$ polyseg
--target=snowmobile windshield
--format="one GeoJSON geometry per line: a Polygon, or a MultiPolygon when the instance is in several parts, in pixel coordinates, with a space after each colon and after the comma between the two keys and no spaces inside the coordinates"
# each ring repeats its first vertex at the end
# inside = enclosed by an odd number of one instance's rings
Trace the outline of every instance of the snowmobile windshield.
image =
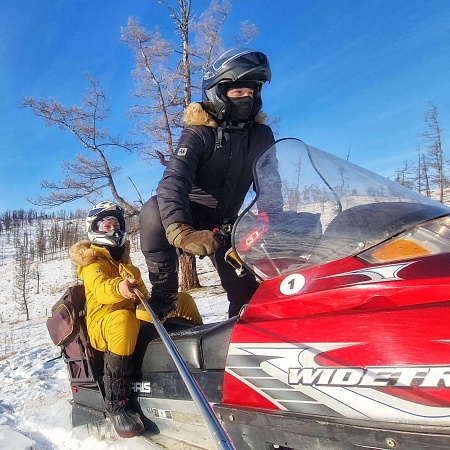
{"type": "Polygon", "coordinates": [[[254,175],[256,192],[251,199],[248,194],[246,201],[248,205],[237,219],[232,231],[232,244],[235,253],[243,264],[261,279],[268,279],[358,254],[421,223],[450,214],[450,208],[392,181],[295,139],[284,139],[277,142],[258,158],[254,166],[254,175]]]}

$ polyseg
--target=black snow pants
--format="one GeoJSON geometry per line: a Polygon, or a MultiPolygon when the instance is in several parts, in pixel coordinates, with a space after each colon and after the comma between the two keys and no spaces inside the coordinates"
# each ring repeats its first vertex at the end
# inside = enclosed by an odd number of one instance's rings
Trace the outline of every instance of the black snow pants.
{"type": "MultiPolygon", "coordinates": [[[[162,223],[156,196],[154,196],[144,204],[140,213],[140,237],[141,249],[146,261],[149,272],[149,279],[152,285],[152,294],[155,288],[169,292],[178,292],[178,254],[176,249],[168,243],[162,223]]],[[[238,314],[243,305],[247,304],[253,295],[259,284],[253,275],[248,273],[242,277],[238,277],[234,269],[223,258],[228,249],[220,248],[215,254],[210,257],[212,262],[218,273],[222,286],[227,294],[229,303],[228,316],[232,317],[238,314]]],[[[204,229],[209,229],[209,225],[202,223],[201,218],[195,216],[195,212],[191,211],[193,215],[194,227],[199,230],[204,229]]]]}

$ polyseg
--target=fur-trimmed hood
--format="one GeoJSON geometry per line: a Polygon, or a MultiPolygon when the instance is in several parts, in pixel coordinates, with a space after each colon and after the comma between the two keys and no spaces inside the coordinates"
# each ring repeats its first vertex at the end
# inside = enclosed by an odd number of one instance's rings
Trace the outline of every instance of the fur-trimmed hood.
{"type": "MultiPolygon", "coordinates": [[[[185,126],[194,126],[199,125],[211,127],[216,128],[218,125],[212,116],[204,109],[200,103],[192,102],[194,103],[189,104],[185,110],[183,120],[185,126]]],[[[259,111],[253,122],[260,124],[264,123],[267,118],[264,112],[259,111]]]]}
{"type": "MultiPolygon", "coordinates": [[[[80,267],[86,267],[102,258],[112,261],[112,257],[106,248],[101,247],[94,245],[89,241],[81,241],[71,246],[69,250],[69,256],[72,262],[76,265],[80,267]]],[[[129,258],[129,242],[127,241],[125,250],[124,255],[122,259],[127,262],[129,258]]]]}
{"type": "Polygon", "coordinates": [[[82,267],[86,267],[95,262],[100,258],[106,258],[110,259],[109,253],[106,249],[97,247],[92,245],[90,241],[83,241],[74,244],[70,247],[69,252],[69,256],[72,262],[76,265],[82,267]]]}

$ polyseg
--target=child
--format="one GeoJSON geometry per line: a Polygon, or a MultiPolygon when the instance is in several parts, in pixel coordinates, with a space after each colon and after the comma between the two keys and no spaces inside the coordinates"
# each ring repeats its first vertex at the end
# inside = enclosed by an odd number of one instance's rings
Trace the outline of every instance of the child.
{"type": "MultiPolygon", "coordinates": [[[[131,285],[136,286],[147,299],[148,291],[142,280],[139,269],[132,264],[129,254],[131,245],[127,239],[124,216],[121,207],[111,202],[102,202],[93,207],[86,218],[86,229],[89,241],[80,242],[73,245],[69,251],[71,260],[78,266],[77,272],[84,283],[87,303],[86,320],[90,343],[95,349],[104,352],[104,375],[105,407],[108,415],[118,435],[122,437],[132,437],[144,433],[144,426],[140,417],[131,407],[129,383],[133,372],[133,357],[141,322],[136,316],[136,307],[140,303],[131,285]]],[[[195,303],[189,295],[180,296],[175,316],[187,318],[193,324],[201,324],[202,321],[195,303]]],[[[149,321],[148,313],[144,318],[142,309],[139,317],[149,321]]]]}

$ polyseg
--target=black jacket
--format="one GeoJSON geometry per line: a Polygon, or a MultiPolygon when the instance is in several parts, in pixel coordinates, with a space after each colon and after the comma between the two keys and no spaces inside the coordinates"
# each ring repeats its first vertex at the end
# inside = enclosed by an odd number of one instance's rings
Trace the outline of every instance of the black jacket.
{"type": "Polygon", "coordinates": [[[203,228],[211,229],[219,224],[221,218],[236,216],[253,181],[252,167],[255,160],[259,155],[274,143],[273,131],[267,126],[259,122],[264,115],[259,115],[254,122],[243,128],[228,127],[224,130],[220,145],[216,144],[218,132],[216,123],[208,113],[204,111],[199,103],[191,103],[185,113],[185,128],[182,132],[175,154],[171,156],[157,189],[158,204],[164,228],[173,223],[188,223],[198,229],[203,228]]]}

